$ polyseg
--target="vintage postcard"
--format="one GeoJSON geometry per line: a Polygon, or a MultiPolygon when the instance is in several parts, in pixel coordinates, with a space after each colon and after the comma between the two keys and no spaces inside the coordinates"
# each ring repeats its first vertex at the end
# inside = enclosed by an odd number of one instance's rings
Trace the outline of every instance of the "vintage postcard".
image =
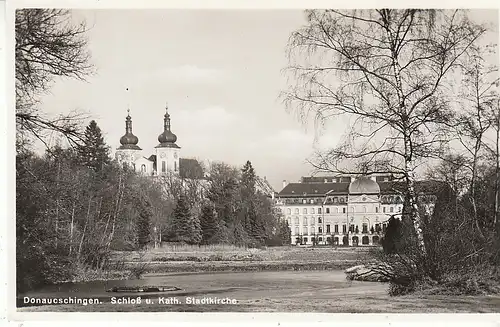
{"type": "Polygon", "coordinates": [[[12,165],[12,214],[7,231],[16,237],[9,243],[12,316],[21,319],[42,313],[106,313],[119,319],[122,312],[174,314],[201,319],[199,313],[218,313],[210,318],[235,322],[242,313],[314,323],[319,320],[355,322],[353,313],[380,314],[371,321],[376,325],[390,314],[423,313],[487,313],[492,322],[500,320],[500,141],[499,10],[491,5],[473,9],[442,8],[381,4],[367,10],[366,4],[306,3],[284,4],[207,2],[206,7],[189,2],[140,4],[131,2],[12,2],[6,4],[7,35],[7,95],[11,119],[9,148],[12,165]]]}

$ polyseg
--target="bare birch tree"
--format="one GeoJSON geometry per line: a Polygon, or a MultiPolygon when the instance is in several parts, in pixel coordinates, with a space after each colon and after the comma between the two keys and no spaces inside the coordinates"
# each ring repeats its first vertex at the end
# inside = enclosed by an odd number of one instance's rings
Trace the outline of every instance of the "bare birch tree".
{"type": "Polygon", "coordinates": [[[463,62],[463,77],[460,98],[463,100],[461,104],[460,111],[457,117],[456,132],[458,139],[465,150],[468,160],[462,163],[470,172],[469,195],[468,197],[473,210],[473,217],[474,227],[483,239],[484,235],[479,224],[477,204],[478,200],[476,194],[477,182],[479,175],[478,168],[482,158],[484,157],[484,146],[486,134],[490,131],[495,122],[492,114],[498,98],[496,87],[499,81],[498,74],[498,67],[494,65],[489,65],[485,59],[487,56],[488,48],[473,47],[463,62]]]}
{"type": "Polygon", "coordinates": [[[353,120],[345,138],[337,147],[319,154],[315,166],[322,170],[344,173],[359,173],[394,172],[402,175],[406,185],[405,216],[410,217],[416,232],[420,254],[425,255],[425,247],[415,188],[416,170],[421,161],[441,151],[449,133],[444,129],[453,113],[450,107],[454,74],[458,61],[484,32],[485,28],[470,21],[463,10],[400,10],[382,9],[378,10],[317,10],[307,11],[307,25],[291,34],[288,47],[290,64],[286,71],[291,73],[292,81],[289,89],[283,94],[287,109],[298,111],[303,118],[313,116],[319,124],[347,115],[353,120]],[[354,171],[343,166],[347,162],[359,161],[363,164],[354,171]]]}

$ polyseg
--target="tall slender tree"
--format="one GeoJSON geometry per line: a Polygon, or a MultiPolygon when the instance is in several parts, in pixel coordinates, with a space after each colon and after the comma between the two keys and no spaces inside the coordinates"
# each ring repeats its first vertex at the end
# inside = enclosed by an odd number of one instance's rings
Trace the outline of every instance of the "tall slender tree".
{"type": "Polygon", "coordinates": [[[79,156],[82,164],[96,171],[102,170],[104,166],[110,163],[110,152],[109,148],[104,141],[101,130],[95,121],[96,120],[92,120],[86,128],[84,136],[83,144],[78,148],[79,156]]]}
{"type": "Polygon", "coordinates": [[[201,242],[207,244],[213,241],[212,239],[215,234],[217,230],[217,222],[213,208],[210,204],[206,204],[202,206],[200,219],[200,223],[202,232],[202,238],[201,242]]]}
{"type": "Polygon", "coordinates": [[[153,215],[152,208],[150,201],[144,196],[139,197],[137,205],[139,209],[137,223],[137,243],[139,248],[142,249],[147,246],[151,239],[151,220],[153,215]]]}
{"type": "Polygon", "coordinates": [[[449,82],[453,82],[459,60],[473,45],[484,32],[485,28],[472,22],[465,11],[459,10],[382,9],[378,10],[307,10],[307,25],[291,34],[289,45],[290,64],[287,70],[292,74],[291,86],[283,95],[288,109],[298,111],[302,117],[313,116],[321,126],[330,118],[348,115],[351,122],[344,141],[332,150],[318,153],[317,159],[313,163],[318,170],[360,174],[383,172],[400,173],[406,185],[406,204],[403,214],[411,218],[417,238],[417,245],[422,256],[426,253],[415,187],[417,165],[430,157],[437,157],[442,151],[449,134],[445,128],[451,118],[449,82]],[[359,166],[350,170],[345,161],[352,163],[358,161],[359,166]]]}

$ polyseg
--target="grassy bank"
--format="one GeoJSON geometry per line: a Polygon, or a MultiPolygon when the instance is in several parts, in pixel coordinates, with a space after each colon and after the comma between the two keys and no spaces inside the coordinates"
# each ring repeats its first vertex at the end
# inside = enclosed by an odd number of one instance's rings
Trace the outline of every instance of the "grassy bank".
{"type": "Polygon", "coordinates": [[[344,269],[350,266],[373,259],[369,248],[336,248],[324,247],[320,248],[288,247],[278,247],[263,249],[248,249],[231,246],[186,246],[170,246],[143,252],[114,252],[113,257],[114,262],[127,270],[142,269],[142,273],[183,272],[222,271],[268,271],[291,270],[323,270],[344,269]]]}

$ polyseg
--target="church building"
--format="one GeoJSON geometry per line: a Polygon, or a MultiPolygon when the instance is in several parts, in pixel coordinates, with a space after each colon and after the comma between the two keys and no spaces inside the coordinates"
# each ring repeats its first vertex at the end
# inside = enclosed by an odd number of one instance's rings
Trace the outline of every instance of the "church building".
{"type": "Polygon", "coordinates": [[[132,127],[132,119],[129,111],[125,121],[125,134],[120,139],[121,146],[116,149],[115,157],[119,164],[130,167],[134,170],[148,176],[160,176],[170,174],[184,178],[194,178],[198,179],[203,178],[203,170],[198,161],[194,159],[180,158],[180,152],[181,148],[176,144],[177,140],[177,136],[171,131],[171,121],[167,105],[164,117],[163,131],[158,137],[158,144],[155,148],[154,153],[148,156],[144,156],[143,150],[138,145],[139,141],[138,137],[133,134],[132,127]]]}

